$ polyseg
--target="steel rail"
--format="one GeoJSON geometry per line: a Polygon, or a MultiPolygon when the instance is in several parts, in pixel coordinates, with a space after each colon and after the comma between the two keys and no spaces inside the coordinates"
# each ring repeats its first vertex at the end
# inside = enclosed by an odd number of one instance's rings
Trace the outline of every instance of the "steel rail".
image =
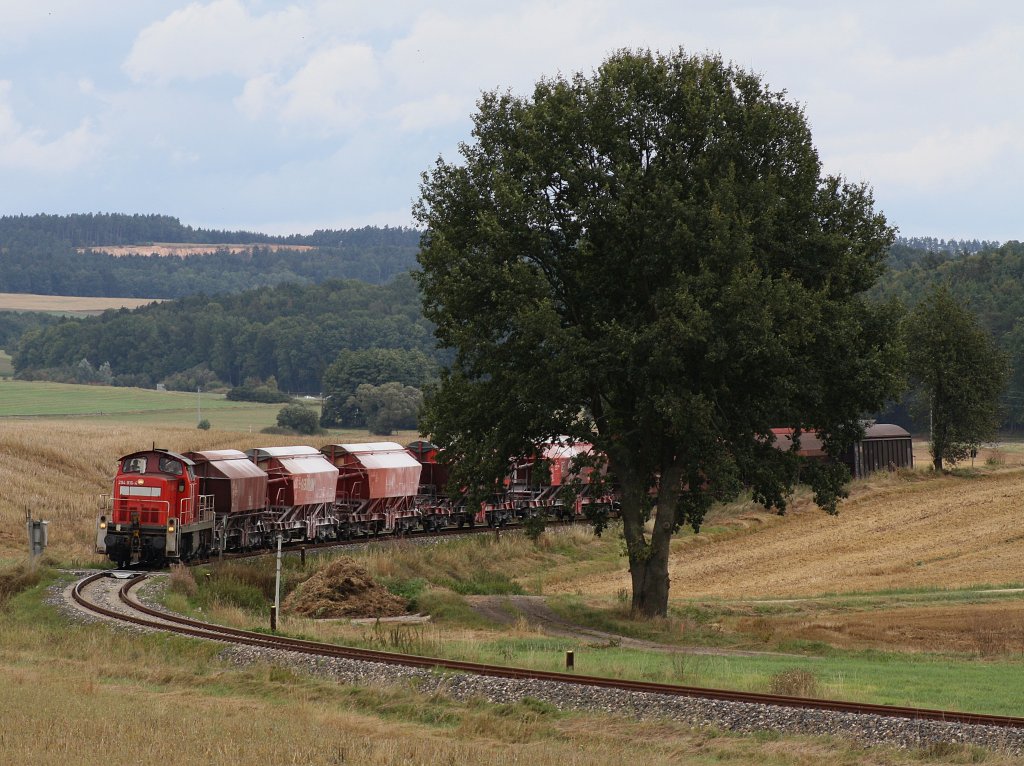
{"type": "Polygon", "coordinates": [[[157,610],[140,603],[129,594],[132,588],[147,578],[145,574],[130,580],[120,589],[119,597],[127,606],[154,619],[128,615],[90,602],[80,593],[83,588],[105,575],[101,573],[79,581],[73,592],[75,600],[85,608],[118,620],[195,637],[326,657],[349,659],[421,668],[446,670],[502,678],[544,681],[619,690],[783,707],[963,724],[1024,728],[1024,718],[1018,717],[807,698],[638,681],[509,667],[364,649],[271,635],[207,623],[157,610]]]}

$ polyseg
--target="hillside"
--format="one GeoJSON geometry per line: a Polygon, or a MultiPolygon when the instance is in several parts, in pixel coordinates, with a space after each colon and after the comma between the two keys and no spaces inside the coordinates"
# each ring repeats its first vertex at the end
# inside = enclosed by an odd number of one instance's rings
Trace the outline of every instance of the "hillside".
{"type": "Polygon", "coordinates": [[[975,252],[969,246],[929,250],[895,245],[890,262],[890,272],[875,288],[874,297],[884,300],[896,298],[907,307],[913,307],[929,289],[939,283],[947,284],[956,298],[968,306],[1007,354],[1011,365],[1011,379],[1003,401],[1005,417],[1004,427],[1015,429],[1024,423],[1024,320],[1024,246],[1021,242],[1011,241],[999,246],[989,243],[981,243],[975,252]]]}
{"type": "Polygon", "coordinates": [[[380,285],[414,268],[420,233],[412,229],[366,227],[359,229],[317,231],[312,234],[277,237],[256,233],[193,229],[168,216],[134,216],[113,214],[61,216],[0,216],[0,292],[77,296],[106,296],[148,298],[175,298],[199,293],[220,294],[285,283],[314,284],[331,279],[355,279],[380,285]],[[177,258],[165,258],[166,242],[192,246],[194,251],[177,258]]]}
{"type": "Polygon", "coordinates": [[[87,361],[91,368],[109,365],[102,379],[78,382],[101,382],[148,387],[179,373],[209,371],[226,384],[238,385],[249,378],[267,379],[273,376],[284,391],[319,393],[324,371],[343,349],[390,348],[434,354],[432,330],[421,314],[418,291],[408,275],[381,287],[356,281],[333,281],[307,286],[284,284],[211,299],[199,295],[131,310],[112,311],[78,321],[64,321],[24,336],[13,359],[19,377],[74,381],[63,373],[87,361]]]}
{"type": "MultiPolygon", "coordinates": [[[[841,504],[838,516],[827,516],[803,497],[784,518],[767,514],[752,507],[725,523],[736,528],[732,535],[676,539],[670,566],[674,598],[723,598],[738,599],[814,597],[829,593],[854,593],[923,588],[951,588],[1019,582],[1024,560],[1024,537],[1019,532],[1019,498],[1024,489],[1024,471],[1017,467],[979,475],[950,475],[922,480],[922,474],[880,476],[852,484],[851,499],[841,504]]],[[[588,585],[587,593],[610,595],[630,585],[627,572],[598,577],[588,585]]],[[[998,460],[1021,462],[1018,452],[999,452],[998,460]]]]}

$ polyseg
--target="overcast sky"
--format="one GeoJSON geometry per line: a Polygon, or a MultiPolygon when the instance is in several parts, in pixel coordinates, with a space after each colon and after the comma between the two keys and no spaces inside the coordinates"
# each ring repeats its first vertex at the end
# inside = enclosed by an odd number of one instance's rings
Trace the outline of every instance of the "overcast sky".
{"type": "Polygon", "coordinates": [[[614,1],[472,2],[201,0],[0,0],[0,213],[136,212],[169,214],[196,226],[288,233],[373,224],[409,225],[420,173],[440,155],[453,160],[481,90],[508,89],[525,94],[543,74],[590,72],[613,50],[629,47],[716,53],[751,70],[804,105],[825,169],[872,184],[878,206],[903,234],[1024,241],[1024,4],[1005,2],[888,1],[739,3],[614,1]]]}

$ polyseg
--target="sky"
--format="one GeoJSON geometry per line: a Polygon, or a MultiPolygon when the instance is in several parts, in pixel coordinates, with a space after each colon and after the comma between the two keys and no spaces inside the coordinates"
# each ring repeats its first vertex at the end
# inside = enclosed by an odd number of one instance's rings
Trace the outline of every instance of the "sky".
{"type": "Polygon", "coordinates": [[[539,77],[592,71],[612,52],[624,48],[714,53],[748,70],[804,107],[824,169],[872,186],[877,206],[904,236],[1024,241],[1024,218],[1019,214],[1024,178],[1024,4],[998,1],[729,2],[580,0],[427,2],[322,0],[0,0],[0,214],[96,212],[162,213],[194,226],[285,234],[370,225],[410,225],[421,173],[441,157],[455,162],[459,143],[470,139],[471,116],[481,92],[499,90],[528,95],[539,77]]]}

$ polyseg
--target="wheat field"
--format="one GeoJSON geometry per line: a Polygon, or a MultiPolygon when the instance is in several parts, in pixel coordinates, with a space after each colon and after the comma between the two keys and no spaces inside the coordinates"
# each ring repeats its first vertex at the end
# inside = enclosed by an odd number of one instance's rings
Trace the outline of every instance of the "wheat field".
{"type": "Polygon", "coordinates": [[[49,521],[49,553],[57,560],[86,563],[100,560],[93,554],[94,528],[101,494],[110,492],[117,459],[124,454],[154,446],[178,451],[233,448],[243,450],[259,446],[307,444],[318,448],[329,441],[380,441],[366,432],[329,437],[281,436],[212,429],[208,431],[142,422],[133,424],[92,423],[66,419],[11,419],[0,420],[0,535],[0,558],[17,559],[27,548],[25,525],[26,513],[49,521]]]}
{"type": "Polygon", "coordinates": [[[13,293],[0,293],[0,310],[7,311],[42,312],[81,315],[99,314],[108,309],[136,308],[160,301],[157,299],[145,298],[91,297],[13,293]]]}
{"type": "MultiPolygon", "coordinates": [[[[862,592],[914,588],[956,588],[987,584],[1004,584],[1024,581],[1024,532],[1021,528],[1021,498],[1024,493],[1024,468],[1006,468],[926,478],[924,472],[877,476],[853,484],[851,498],[841,504],[838,516],[827,516],[802,496],[786,516],[780,517],[751,509],[736,520],[737,534],[675,539],[670,564],[673,597],[742,599],[811,596],[835,592],[862,592]]],[[[629,586],[628,575],[623,571],[589,579],[586,593],[609,595],[629,586]]],[[[569,583],[562,590],[572,592],[569,583]]]]}

